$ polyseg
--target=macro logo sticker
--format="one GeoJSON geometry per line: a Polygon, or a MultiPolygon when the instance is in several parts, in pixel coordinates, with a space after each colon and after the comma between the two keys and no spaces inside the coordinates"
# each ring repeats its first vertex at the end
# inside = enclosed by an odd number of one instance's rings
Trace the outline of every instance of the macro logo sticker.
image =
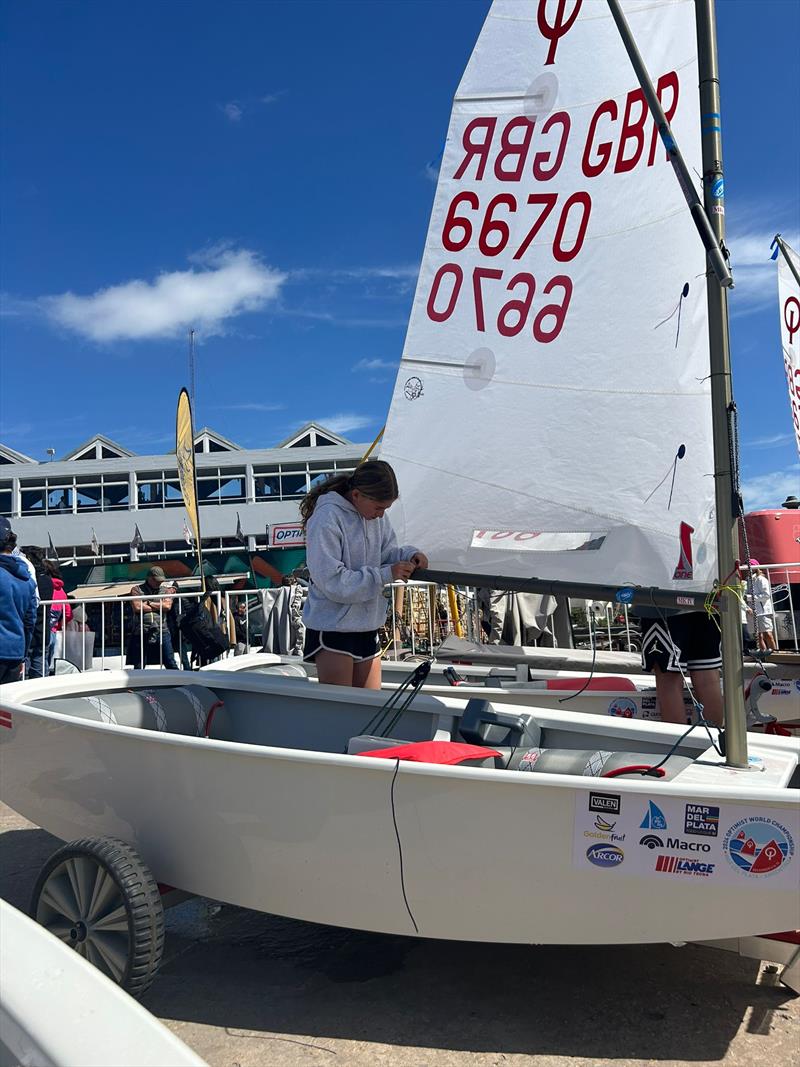
{"type": "Polygon", "coordinates": [[[763,818],[746,818],[740,820],[731,827],[723,841],[723,850],[732,865],[746,874],[758,876],[769,875],[783,868],[793,857],[795,849],[791,834],[783,825],[774,820],[763,818]]]}
{"type": "Polygon", "coordinates": [[[692,835],[710,836],[714,837],[718,836],[719,818],[719,807],[707,805],[688,803],[685,808],[684,833],[692,835]]]}
{"type": "Polygon", "coordinates": [[[652,850],[664,847],[664,843],[661,838],[654,834],[644,834],[639,842],[640,845],[645,846],[652,850]]]}
{"type": "Polygon", "coordinates": [[[619,866],[624,860],[624,851],[617,846],[600,843],[589,846],[586,852],[587,859],[594,865],[603,868],[611,868],[619,866]]]}
{"type": "Polygon", "coordinates": [[[665,816],[655,803],[651,801],[648,804],[648,808],[640,825],[641,829],[663,830],[667,830],[667,822],[665,816]]]}

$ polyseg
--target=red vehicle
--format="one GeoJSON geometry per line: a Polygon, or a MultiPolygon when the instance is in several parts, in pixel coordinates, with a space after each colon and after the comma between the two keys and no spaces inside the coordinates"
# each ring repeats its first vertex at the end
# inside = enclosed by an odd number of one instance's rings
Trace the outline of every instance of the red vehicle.
{"type": "MultiPolygon", "coordinates": [[[[754,511],[745,515],[750,558],[756,558],[771,582],[776,620],[776,636],[780,644],[794,646],[800,634],[800,506],[800,502],[790,496],[782,508],[754,511]],[[794,612],[794,627],[792,623],[790,609],[794,612]]],[[[747,559],[740,529],[740,556],[743,564],[747,559]]]]}

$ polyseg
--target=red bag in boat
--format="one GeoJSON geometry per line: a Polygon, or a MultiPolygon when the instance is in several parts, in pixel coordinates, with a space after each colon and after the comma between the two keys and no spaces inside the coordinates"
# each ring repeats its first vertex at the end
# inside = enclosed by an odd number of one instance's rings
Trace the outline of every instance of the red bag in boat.
{"type": "Polygon", "coordinates": [[[453,765],[472,760],[483,760],[490,757],[501,757],[501,752],[481,746],[464,743],[447,741],[424,741],[375,750],[360,752],[361,756],[403,760],[444,765],[453,765]]]}

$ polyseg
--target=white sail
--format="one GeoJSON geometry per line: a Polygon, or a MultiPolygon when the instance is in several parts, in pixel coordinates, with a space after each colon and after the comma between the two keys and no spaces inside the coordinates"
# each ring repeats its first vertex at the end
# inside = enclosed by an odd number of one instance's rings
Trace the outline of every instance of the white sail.
{"type": "Polygon", "coordinates": [[[798,453],[800,454],[800,287],[786,259],[790,258],[796,272],[800,273],[800,257],[782,241],[782,254],[778,254],[778,291],[779,295],[781,342],[789,395],[789,401],[798,453]]]}
{"type": "MultiPolygon", "coordinates": [[[[409,328],[381,453],[396,468],[402,493],[391,514],[401,540],[425,548],[435,569],[599,583],[634,583],[682,590],[710,589],[716,572],[705,255],[608,8],[598,1],[495,0],[456,95],[409,328]]],[[[624,10],[690,171],[702,173],[696,37],[693,0],[629,0],[624,10]]]]}

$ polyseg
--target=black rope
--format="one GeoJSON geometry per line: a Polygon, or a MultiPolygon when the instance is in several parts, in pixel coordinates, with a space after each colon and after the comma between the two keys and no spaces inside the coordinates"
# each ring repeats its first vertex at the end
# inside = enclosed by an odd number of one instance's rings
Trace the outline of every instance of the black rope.
{"type": "Polygon", "coordinates": [[[394,727],[402,714],[409,706],[421,688],[427,678],[431,668],[431,661],[423,661],[403,681],[359,732],[363,734],[375,734],[379,736],[388,736],[388,731],[394,727]],[[412,690],[403,698],[410,686],[412,690]]]}
{"type": "Polygon", "coordinates": [[[571,694],[570,696],[559,698],[558,703],[560,704],[575,698],[585,691],[591,683],[593,676],[595,667],[597,648],[597,642],[595,638],[592,643],[592,649],[593,653],[592,657],[592,661],[589,674],[582,688],[571,694]]]}
{"type": "Polygon", "coordinates": [[[399,857],[400,877],[402,894],[406,909],[417,934],[419,933],[419,929],[409,904],[405,885],[404,870],[404,863],[402,847],[396,816],[394,793],[396,779],[399,771],[400,760],[398,757],[391,781],[390,792],[391,810],[399,857]]]}

